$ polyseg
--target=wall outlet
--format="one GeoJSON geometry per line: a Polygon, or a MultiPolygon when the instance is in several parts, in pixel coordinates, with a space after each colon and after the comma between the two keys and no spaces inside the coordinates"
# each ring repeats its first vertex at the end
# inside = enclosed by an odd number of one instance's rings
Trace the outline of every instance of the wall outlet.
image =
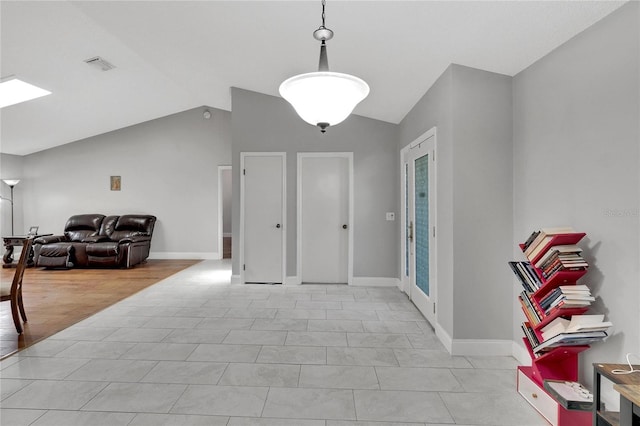
{"type": "Polygon", "coordinates": [[[394,221],[395,219],[395,213],[393,212],[387,212],[386,215],[386,220],[389,221],[394,221]]]}

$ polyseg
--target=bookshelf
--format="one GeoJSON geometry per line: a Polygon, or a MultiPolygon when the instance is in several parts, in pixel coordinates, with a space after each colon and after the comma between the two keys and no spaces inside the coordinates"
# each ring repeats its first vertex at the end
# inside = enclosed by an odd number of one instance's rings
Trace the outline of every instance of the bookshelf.
{"type": "Polygon", "coordinates": [[[528,260],[521,262],[509,262],[510,267],[521,283],[524,290],[518,297],[526,320],[522,325],[524,334],[523,341],[531,360],[531,366],[518,366],[517,387],[519,393],[554,426],[575,426],[590,425],[592,421],[592,411],[570,410],[564,407],[544,389],[544,380],[578,381],[578,357],[581,352],[589,348],[589,343],[600,339],[595,338],[596,333],[583,333],[580,339],[578,333],[572,334],[563,332],[559,335],[549,337],[550,328],[561,322],[586,313],[593,298],[585,286],[578,286],[577,281],[585,275],[588,267],[580,255],[581,249],[575,245],[587,235],[581,232],[564,232],[559,228],[547,228],[533,233],[525,243],[518,245],[528,260]]]}

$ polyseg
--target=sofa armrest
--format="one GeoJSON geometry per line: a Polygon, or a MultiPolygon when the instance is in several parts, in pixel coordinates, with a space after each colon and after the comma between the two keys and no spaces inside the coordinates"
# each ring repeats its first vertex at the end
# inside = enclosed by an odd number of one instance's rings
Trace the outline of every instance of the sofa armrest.
{"type": "Polygon", "coordinates": [[[61,242],[65,242],[69,241],[67,237],[64,235],[50,235],[52,236],[47,236],[39,237],[34,240],[34,244],[42,244],[42,245],[61,242]]]}
{"type": "Polygon", "coordinates": [[[150,236],[145,234],[146,235],[134,235],[123,238],[117,243],[121,244],[134,243],[149,241],[152,240],[150,236]]]}

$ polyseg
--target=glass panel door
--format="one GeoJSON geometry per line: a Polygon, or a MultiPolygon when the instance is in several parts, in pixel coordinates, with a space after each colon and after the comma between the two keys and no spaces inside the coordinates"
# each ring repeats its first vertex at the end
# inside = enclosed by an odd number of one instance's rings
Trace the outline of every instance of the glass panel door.
{"type": "Polygon", "coordinates": [[[429,164],[430,156],[427,154],[414,160],[414,180],[415,184],[414,197],[415,202],[414,219],[416,270],[415,282],[417,287],[428,297],[430,295],[429,280],[429,247],[430,243],[429,234],[429,164]]]}

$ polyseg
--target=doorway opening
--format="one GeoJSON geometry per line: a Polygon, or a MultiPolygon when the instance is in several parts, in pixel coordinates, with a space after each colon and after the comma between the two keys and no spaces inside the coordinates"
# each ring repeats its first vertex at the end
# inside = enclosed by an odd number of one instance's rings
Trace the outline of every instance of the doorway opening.
{"type": "Polygon", "coordinates": [[[218,249],[219,257],[223,259],[232,259],[232,217],[231,213],[232,199],[232,169],[230,165],[218,166],[218,234],[219,238],[218,245],[218,249]]]}

